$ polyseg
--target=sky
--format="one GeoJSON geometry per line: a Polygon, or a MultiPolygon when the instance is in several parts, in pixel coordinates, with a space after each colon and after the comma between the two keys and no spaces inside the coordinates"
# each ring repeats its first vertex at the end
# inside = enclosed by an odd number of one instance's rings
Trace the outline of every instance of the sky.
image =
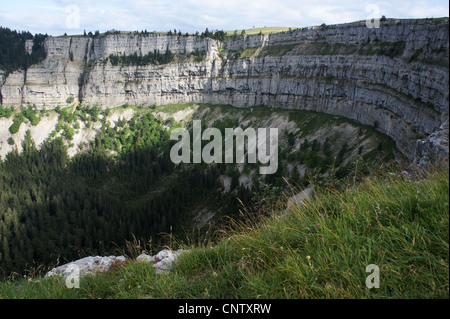
{"type": "Polygon", "coordinates": [[[166,31],[175,29],[184,32],[202,32],[206,29],[231,31],[269,26],[302,27],[317,25],[343,23],[380,17],[384,15],[388,18],[408,18],[449,17],[449,4],[447,0],[413,0],[409,1],[391,0],[363,0],[359,1],[349,0],[227,0],[223,1],[213,0],[107,0],[88,1],[84,0],[41,0],[37,1],[25,0],[0,0],[0,25],[15,30],[47,34],[57,36],[66,33],[70,35],[97,30],[103,32],[110,30],[133,31],[166,31]]]}

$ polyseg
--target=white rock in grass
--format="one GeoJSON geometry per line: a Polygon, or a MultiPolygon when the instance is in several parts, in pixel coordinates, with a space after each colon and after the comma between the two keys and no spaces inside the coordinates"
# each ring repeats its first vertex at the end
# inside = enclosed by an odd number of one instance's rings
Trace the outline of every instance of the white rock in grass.
{"type": "Polygon", "coordinates": [[[144,253],[137,257],[136,260],[143,262],[152,262],[155,269],[155,274],[163,274],[168,272],[179,255],[185,251],[181,249],[180,250],[174,251],[168,249],[164,249],[153,256],[148,255],[144,253]]]}
{"type": "Polygon", "coordinates": [[[148,255],[144,253],[143,253],[137,257],[136,260],[136,261],[145,262],[149,263],[154,262],[154,258],[156,257],[148,255]]]}
{"type": "Polygon", "coordinates": [[[70,263],[65,264],[58,267],[54,268],[45,275],[45,278],[53,276],[61,276],[66,277],[70,275],[75,267],[80,270],[80,275],[91,273],[102,272],[108,271],[115,262],[125,262],[126,258],[123,256],[109,256],[105,257],[99,256],[90,256],[75,261],[70,263]]]}
{"type": "Polygon", "coordinates": [[[286,211],[288,211],[293,207],[298,206],[296,207],[301,207],[305,201],[309,200],[313,196],[314,192],[313,188],[310,187],[294,195],[288,199],[288,201],[286,211]]]}
{"type": "MultiPolygon", "coordinates": [[[[127,257],[121,256],[108,256],[104,257],[100,256],[90,256],[54,268],[45,275],[45,278],[56,276],[66,277],[72,274],[75,267],[81,275],[92,273],[103,272],[110,270],[112,266],[116,262],[125,262],[127,257]]],[[[153,256],[148,255],[144,253],[140,255],[135,259],[138,261],[152,263],[156,273],[159,274],[167,273],[177,258],[184,250],[181,249],[176,251],[165,249],[153,256]]]]}
{"type": "Polygon", "coordinates": [[[153,266],[155,269],[156,274],[163,274],[168,272],[179,255],[185,251],[181,249],[180,250],[174,251],[166,249],[159,252],[155,257],[155,262],[153,266]]]}

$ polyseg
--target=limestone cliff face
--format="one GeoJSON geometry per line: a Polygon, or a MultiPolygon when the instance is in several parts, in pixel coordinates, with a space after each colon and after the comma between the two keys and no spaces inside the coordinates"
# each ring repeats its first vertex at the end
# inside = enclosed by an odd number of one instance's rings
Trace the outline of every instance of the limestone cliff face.
{"type": "Polygon", "coordinates": [[[194,102],[199,103],[228,104],[243,107],[263,104],[279,108],[307,109],[344,116],[375,127],[393,138],[402,152],[410,158],[414,157],[417,136],[427,136],[435,132],[448,117],[449,103],[448,89],[449,79],[448,57],[449,53],[449,20],[401,20],[382,22],[379,29],[368,29],[364,22],[339,25],[304,28],[276,34],[245,36],[223,42],[194,36],[170,36],[158,34],[116,34],[93,39],[86,37],[49,37],[44,44],[48,53],[44,61],[24,71],[17,71],[5,77],[0,73],[0,92],[3,105],[17,106],[27,103],[54,108],[57,104],[64,105],[67,97],[72,96],[84,103],[97,104],[104,109],[126,103],[144,105],[194,102]],[[110,54],[130,55],[135,53],[144,55],[155,50],[164,52],[168,49],[179,56],[201,51],[204,57],[201,63],[184,57],[165,65],[127,66],[113,66],[108,58],[110,54]]]}

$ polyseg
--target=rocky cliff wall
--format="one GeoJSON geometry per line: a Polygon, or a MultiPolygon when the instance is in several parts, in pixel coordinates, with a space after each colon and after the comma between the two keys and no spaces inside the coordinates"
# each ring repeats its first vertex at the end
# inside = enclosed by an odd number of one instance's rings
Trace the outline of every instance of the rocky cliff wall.
{"type": "Polygon", "coordinates": [[[422,48],[429,45],[432,47],[448,46],[448,20],[444,21],[435,19],[412,20],[406,19],[404,20],[396,20],[380,21],[380,28],[367,28],[365,21],[344,24],[315,26],[295,29],[288,32],[283,32],[272,34],[263,34],[249,35],[232,39],[226,42],[226,48],[234,50],[241,48],[255,47],[267,45],[272,45],[287,44],[301,42],[314,42],[320,40],[325,40],[330,43],[360,44],[368,41],[377,39],[384,42],[407,41],[407,50],[414,50],[422,48]]]}
{"type": "Polygon", "coordinates": [[[448,61],[449,47],[448,20],[425,19],[415,20],[383,21],[378,29],[368,29],[364,22],[339,25],[304,28],[270,35],[253,35],[229,39],[224,42],[193,36],[170,36],[159,34],[115,34],[93,39],[86,37],[49,37],[45,43],[47,57],[42,63],[34,65],[27,70],[14,72],[4,79],[0,88],[3,105],[35,104],[39,107],[54,108],[57,104],[65,105],[67,97],[72,96],[84,103],[97,104],[104,109],[126,103],[144,105],[194,102],[199,103],[228,104],[245,107],[264,104],[275,107],[313,110],[352,118],[364,124],[374,125],[379,130],[391,136],[405,155],[413,159],[417,136],[426,136],[436,131],[448,117],[449,101],[448,93],[449,77],[448,61]],[[110,54],[130,55],[135,53],[144,55],[155,50],[163,52],[168,49],[180,58],[166,65],[129,66],[113,66],[108,59],[110,54]],[[187,53],[203,52],[203,59],[200,63],[186,57],[187,53]]]}

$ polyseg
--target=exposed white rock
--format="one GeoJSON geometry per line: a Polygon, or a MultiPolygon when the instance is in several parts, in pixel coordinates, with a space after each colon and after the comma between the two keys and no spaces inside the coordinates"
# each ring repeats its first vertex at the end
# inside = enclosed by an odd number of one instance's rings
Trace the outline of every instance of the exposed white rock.
{"type": "Polygon", "coordinates": [[[179,255],[186,251],[186,250],[181,249],[174,251],[167,249],[165,249],[153,256],[148,255],[144,253],[140,255],[136,258],[137,261],[153,263],[153,267],[155,268],[155,274],[164,274],[168,272],[179,255]]]}
{"type": "MultiPolygon", "coordinates": [[[[54,268],[47,273],[44,278],[55,276],[59,276],[66,277],[72,274],[75,268],[79,271],[79,275],[92,274],[100,272],[105,272],[111,269],[112,266],[117,263],[123,263],[127,261],[127,258],[123,256],[89,256],[54,268]]],[[[136,258],[136,261],[143,262],[152,263],[156,274],[163,274],[168,273],[174,262],[175,262],[179,255],[187,250],[180,249],[175,251],[165,249],[152,256],[143,253],[136,258]]]]}
{"type": "Polygon", "coordinates": [[[108,271],[114,263],[118,262],[122,263],[126,261],[126,257],[122,256],[109,256],[105,257],[99,256],[89,256],[61,266],[54,268],[46,274],[44,278],[54,276],[61,276],[66,277],[70,275],[73,271],[75,266],[80,272],[79,275],[82,275],[108,271]]]}
{"type": "Polygon", "coordinates": [[[154,263],[156,256],[157,255],[151,256],[147,254],[143,253],[137,257],[136,260],[137,261],[150,263],[154,263]]]}
{"type": "Polygon", "coordinates": [[[427,166],[431,162],[442,157],[448,159],[449,155],[449,120],[447,119],[441,126],[437,131],[431,134],[425,139],[418,140],[416,143],[416,151],[414,157],[414,162],[421,166],[427,166]]]}
{"type": "Polygon", "coordinates": [[[314,192],[312,187],[309,187],[304,190],[294,195],[288,199],[286,211],[288,211],[293,207],[301,207],[305,201],[313,197],[314,192]]]}
{"type": "Polygon", "coordinates": [[[200,228],[204,226],[210,221],[212,220],[216,213],[207,209],[208,208],[205,208],[201,209],[193,219],[193,220],[195,223],[195,227],[200,227],[200,228]]]}
{"type": "Polygon", "coordinates": [[[28,129],[31,133],[31,135],[36,145],[39,148],[45,140],[49,137],[51,133],[55,128],[57,124],[58,120],[58,114],[51,112],[53,113],[47,113],[47,116],[43,116],[37,126],[33,126],[27,121],[21,124],[19,131],[15,134],[10,134],[9,128],[13,122],[13,117],[7,118],[0,118],[0,155],[1,159],[5,159],[6,155],[17,147],[19,154],[22,150],[22,142],[28,129]],[[13,140],[15,145],[9,145],[8,142],[10,136],[13,140]]]}
{"type": "Polygon", "coordinates": [[[223,192],[229,192],[231,185],[231,180],[232,180],[230,176],[224,175],[220,175],[219,178],[220,182],[223,184],[223,188],[224,188],[223,192]]]}

